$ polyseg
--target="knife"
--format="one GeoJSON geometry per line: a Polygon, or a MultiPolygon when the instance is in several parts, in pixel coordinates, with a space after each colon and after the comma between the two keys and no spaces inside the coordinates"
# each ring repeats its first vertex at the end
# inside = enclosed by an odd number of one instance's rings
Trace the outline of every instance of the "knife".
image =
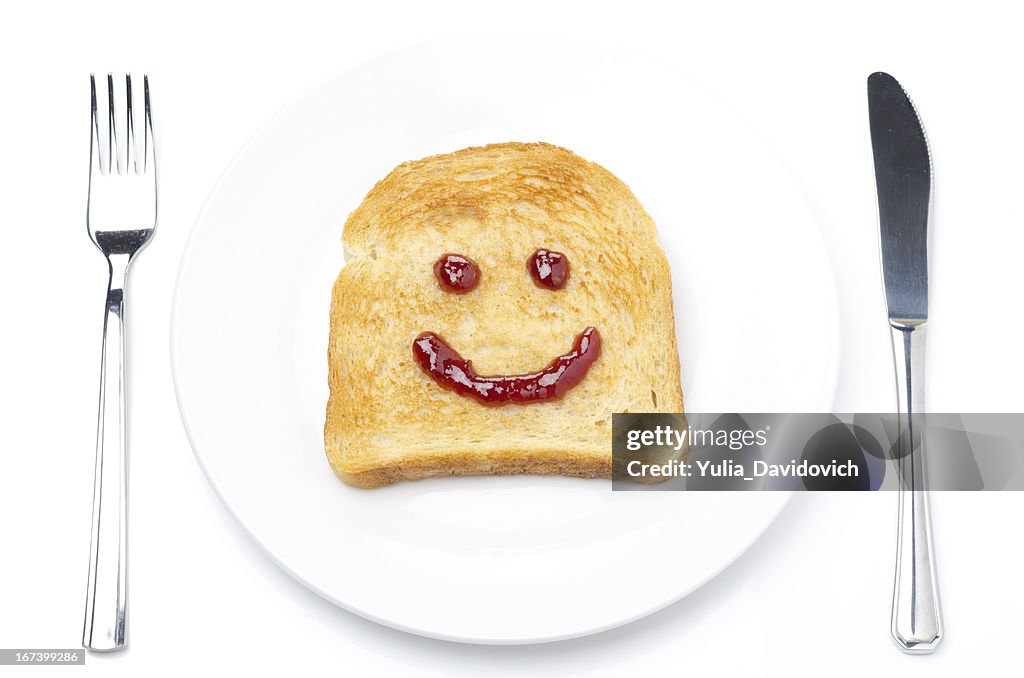
{"type": "Polygon", "coordinates": [[[943,634],[929,516],[928,495],[924,489],[924,363],[925,329],[928,313],[928,265],[927,242],[932,182],[930,154],[925,133],[913,104],[900,84],[890,75],[878,71],[867,78],[870,127],[878,202],[882,271],[895,363],[899,425],[893,454],[900,482],[898,493],[898,537],[891,623],[891,633],[901,650],[908,653],[929,653],[935,650],[943,634]]]}

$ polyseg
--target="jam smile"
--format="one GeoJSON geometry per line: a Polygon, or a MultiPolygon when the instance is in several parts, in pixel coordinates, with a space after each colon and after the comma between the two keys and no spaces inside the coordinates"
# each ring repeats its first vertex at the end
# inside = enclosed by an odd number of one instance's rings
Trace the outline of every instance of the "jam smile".
{"type": "Polygon", "coordinates": [[[601,339],[596,327],[587,327],[575,340],[572,350],[556,358],[544,369],[533,373],[509,376],[481,376],[476,373],[470,361],[464,359],[437,334],[425,331],[415,339],[412,346],[414,357],[421,368],[442,387],[475,400],[482,404],[494,406],[512,403],[524,404],[558,399],[580,382],[601,352],[601,339]]]}

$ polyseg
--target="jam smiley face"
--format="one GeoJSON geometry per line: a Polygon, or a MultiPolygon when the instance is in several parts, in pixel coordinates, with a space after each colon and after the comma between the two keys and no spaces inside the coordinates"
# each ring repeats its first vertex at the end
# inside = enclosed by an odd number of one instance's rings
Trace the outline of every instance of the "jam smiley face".
{"type": "MultiPolygon", "coordinates": [[[[421,333],[413,342],[412,349],[416,362],[439,386],[489,406],[536,403],[560,398],[582,380],[601,352],[601,338],[596,328],[587,326],[576,338],[571,350],[555,358],[544,369],[526,374],[484,376],[477,374],[470,361],[465,359],[439,335],[429,331],[421,333]]],[[[461,254],[445,253],[435,263],[433,269],[441,290],[454,294],[466,294],[478,286],[481,276],[479,266],[471,259],[461,254]]],[[[539,288],[555,291],[563,289],[569,277],[569,260],[563,253],[537,248],[526,261],[526,270],[539,288]]]]}

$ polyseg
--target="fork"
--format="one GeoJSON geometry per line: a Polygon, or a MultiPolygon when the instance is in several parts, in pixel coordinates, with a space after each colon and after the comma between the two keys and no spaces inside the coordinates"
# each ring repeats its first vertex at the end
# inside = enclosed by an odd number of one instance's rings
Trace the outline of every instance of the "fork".
{"type": "Polygon", "coordinates": [[[126,106],[123,117],[124,129],[118,131],[113,74],[106,75],[106,134],[102,138],[95,75],[91,75],[91,132],[87,230],[92,241],[107,259],[109,276],[104,313],[89,572],[82,645],[90,650],[109,651],[125,647],[126,615],[127,504],[126,393],[124,304],[129,268],[136,254],[149,242],[155,230],[157,214],[156,168],[148,76],[143,75],[143,111],[137,111],[133,97],[133,76],[125,75],[126,106]],[[136,141],[136,117],[143,127],[136,141]]]}

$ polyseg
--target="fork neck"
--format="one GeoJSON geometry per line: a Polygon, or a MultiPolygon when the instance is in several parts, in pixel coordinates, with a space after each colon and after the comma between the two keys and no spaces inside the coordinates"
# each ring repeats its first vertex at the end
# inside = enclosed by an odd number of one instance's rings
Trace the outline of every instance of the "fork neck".
{"type": "Polygon", "coordinates": [[[110,280],[109,285],[110,289],[119,289],[123,290],[132,258],[131,254],[123,253],[109,254],[107,258],[110,280]]]}

